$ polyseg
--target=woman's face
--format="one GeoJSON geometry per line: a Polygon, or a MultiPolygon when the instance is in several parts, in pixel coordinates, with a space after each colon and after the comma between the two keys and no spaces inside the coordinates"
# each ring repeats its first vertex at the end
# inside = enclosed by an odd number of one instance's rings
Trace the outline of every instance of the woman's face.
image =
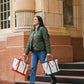
{"type": "Polygon", "coordinates": [[[37,17],[34,17],[33,24],[35,26],[39,25],[39,22],[37,17]]]}

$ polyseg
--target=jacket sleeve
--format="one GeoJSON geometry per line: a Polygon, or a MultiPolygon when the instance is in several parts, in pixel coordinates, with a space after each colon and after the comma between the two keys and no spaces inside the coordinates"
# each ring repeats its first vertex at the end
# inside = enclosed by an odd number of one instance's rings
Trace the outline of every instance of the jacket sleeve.
{"type": "Polygon", "coordinates": [[[30,42],[29,39],[25,50],[25,53],[27,56],[30,50],[30,42]]]}
{"type": "Polygon", "coordinates": [[[50,44],[48,32],[46,28],[42,28],[42,33],[45,46],[46,51],[47,53],[51,53],[50,44]]]}
{"type": "MultiPolygon", "coordinates": [[[[29,35],[29,39],[25,50],[25,54],[28,55],[30,50],[30,37],[29,35]]],[[[31,34],[32,30],[31,30],[30,34],[31,34]]]]}

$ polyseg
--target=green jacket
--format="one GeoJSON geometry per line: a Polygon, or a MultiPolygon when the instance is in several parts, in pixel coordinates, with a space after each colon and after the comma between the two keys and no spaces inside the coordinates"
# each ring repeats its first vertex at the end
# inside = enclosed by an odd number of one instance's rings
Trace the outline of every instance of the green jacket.
{"type": "Polygon", "coordinates": [[[34,36],[34,49],[34,50],[39,51],[45,50],[47,52],[45,53],[50,53],[51,52],[50,47],[50,45],[48,33],[46,28],[42,27],[40,27],[39,30],[35,30],[33,29],[31,30],[29,39],[26,47],[25,53],[27,56],[30,50],[31,52],[32,48],[32,42],[34,36]],[[34,35],[34,34],[35,34],[36,35],[34,35]]]}

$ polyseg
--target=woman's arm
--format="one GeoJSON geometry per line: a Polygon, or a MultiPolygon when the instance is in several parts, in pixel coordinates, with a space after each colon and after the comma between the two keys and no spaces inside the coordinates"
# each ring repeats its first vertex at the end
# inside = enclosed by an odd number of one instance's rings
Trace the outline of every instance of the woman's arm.
{"type": "Polygon", "coordinates": [[[42,28],[42,32],[43,38],[45,44],[45,48],[48,55],[49,55],[50,52],[51,54],[50,44],[48,32],[46,28],[42,28]]]}

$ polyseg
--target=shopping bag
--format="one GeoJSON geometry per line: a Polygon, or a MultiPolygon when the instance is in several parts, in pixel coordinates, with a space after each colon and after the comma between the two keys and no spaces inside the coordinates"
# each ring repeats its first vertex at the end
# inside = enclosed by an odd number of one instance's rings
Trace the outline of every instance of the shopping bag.
{"type": "Polygon", "coordinates": [[[22,57],[18,58],[20,59],[14,58],[14,59],[13,63],[12,68],[11,70],[15,71],[23,75],[26,75],[26,73],[29,67],[29,64],[25,63],[22,59],[22,57]]]}
{"type": "Polygon", "coordinates": [[[55,61],[52,55],[51,58],[52,56],[52,60],[50,61],[48,61],[48,56],[46,56],[47,61],[46,59],[45,63],[42,64],[43,68],[45,72],[45,75],[51,75],[56,73],[59,72],[58,61],[56,58],[55,61]]]}

